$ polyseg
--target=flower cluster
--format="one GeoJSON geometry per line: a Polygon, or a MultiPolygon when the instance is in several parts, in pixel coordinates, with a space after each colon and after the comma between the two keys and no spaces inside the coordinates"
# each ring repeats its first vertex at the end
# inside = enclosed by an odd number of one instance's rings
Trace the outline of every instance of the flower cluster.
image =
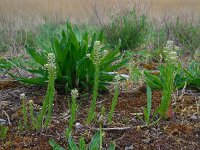
{"type": "Polygon", "coordinates": [[[48,56],[48,63],[44,65],[46,69],[47,69],[50,74],[50,72],[54,73],[55,77],[56,75],[56,68],[55,61],[55,57],[54,53],[49,53],[48,56]]]}
{"type": "Polygon", "coordinates": [[[71,89],[71,95],[75,100],[77,98],[79,94],[77,89],[73,89],[72,91],[71,89]]]}
{"type": "Polygon", "coordinates": [[[100,60],[100,53],[101,45],[100,41],[95,41],[94,46],[94,56],[93,60],[94,58],[94,63],[97,64],[101,63],[99,62],[100,60]]]}
{"type": "Polygon", "coordinates": [[[120,82],[118,81],[122,78],[121,77],[120,75],[116,75],[115,78],[116,82],[120,82]]]}
{"type": "Polygon", "coordinates": [[[114,85],[116,89],[119,85],[119,82],[121,78],[121,76],[120,75],[116,75],[115,78],[115,84],[114,85]]]}
{"type": "Polygon", "coordinates": [[[20,100],[26,99],[25,98],[25,93],[21,93],[23,94],[20,94],[20,100]]]}
{"type": "Polygon", "coordinates": [[[169,62],[176,62],[178,60],[178,56],[176,50],[177,52],[180,48],[177,46],[175,46],[174,41],[167,41],[166,46],[165,48],[164,46],[164,51],[163,51],[165,56],[165,60],[169,62]]]}

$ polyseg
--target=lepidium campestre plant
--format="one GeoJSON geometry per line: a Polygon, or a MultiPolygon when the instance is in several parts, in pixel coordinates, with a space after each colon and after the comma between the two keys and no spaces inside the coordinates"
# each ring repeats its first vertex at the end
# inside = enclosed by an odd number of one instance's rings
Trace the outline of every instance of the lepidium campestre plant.
{"type": "Polygon", "coordinates": [[[33,130],[36,128],[36,120],[34,119],[36,119],[34,115],[34,109],[33,104],[33,100],[29,100],[29,108],[30,114],[31,126],[33,130]]]}
{"type": "Polygon", "coordinates": [[[24,128],[27,129],[31,129],[35,130],[36,128],[36,119],[34,115],[34,111],[33,100],[29,100],[29,102],[26,102],[25,97],[26,97],[24,93],[22,93],[21,95],[20,93],[20,98],[22,101],[22,106],[23,120],[23,125],[21,120],[19,120],[18,127],[20,132],[22,132],[24,128]],[[30,124],[29,122],[30,120],[30,124]]]}
{"type": "Polygon", "coordinates": [[[73,127],[74,121],[75,123],[76,113],[76,109],[77,107],[76,100],[79,94],[77,89],[75,89],[71,91],[72,101],[70,108],[70,113],[71,113],[69,122],[69,126],[66,130],[65,137],[66,135],[66,139],[68,139],[73,127]]]}
{"type": "Polygon", "coordinates": [[[99,68],[100,60],[100,53],[101,45],[100,41],[96,41],[94,47],[94,51],[93,62],[95,66],[94,81],[93,93],[92,100],[89,111],[88,116],[86,120],[87,124],[90,124],[93,119],[94,115],[93,115],[95,111],[96,103],[98,94],[99,78],[100,66],[99,68]]]}
{"type": "Polygon", "coordinates": [[[45,66],[48,71],[48,85],[46,95],[43,104],[42,108],[37,119],[36,128],[36,130],[38,130],[42,127],[43,123],[44,118],[45,120],[45,122],[44,123],[46,127],[49,125],[52,114],[53,104],[54,97],[55,91],[54,84],[56,77],[56,72],[55,59],[55,55],[53,53],[49,53],[48,56],[48,62],[45,66]]]}
{"type": "Polygon", "coordinates": [[[25,98],[25,93],[21,93],[23,94],[20,94],[20,100],[22,100],[22,107],[23,119],[24,127],[27,128],[28,126],[28,119],[26,107],[25,98]]]}
{"type": "Polygon", "coordinates": [[[119,85],[120,75],[116,75],[118,76],[115,76],[115,81],[116,79],[114,87],[115,88],[114,97],[113,97],[111,106],[110,111],[108,117],[108,122],[111,123],[113,116],[114,110],[116,106],[119,94],[119,85]]]}
{"type": "Polygon", "coordinates": [[[173,63],[177,61],[178,59],[177,51],[180,49],[178,46],[175,46],[174,41],[167,41],[166,47],[164,47],[164,52],[163,50],[164,54],[164,57],[166,62],[172,62],[173,63]]]}

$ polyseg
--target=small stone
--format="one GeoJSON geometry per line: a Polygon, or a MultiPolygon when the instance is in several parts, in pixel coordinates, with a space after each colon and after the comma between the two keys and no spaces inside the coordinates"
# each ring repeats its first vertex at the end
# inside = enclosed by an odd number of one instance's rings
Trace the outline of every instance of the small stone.
{"type": "Polygon", "coordinates": [[[6,120],[2,119],[0,119],[0,125],[5,125],[6,124],[6,120]]]}
{"type": "Polygon", "coordinates": [[[194,121],[198,119],[195,115],[194,115],[190,117],[191,120],[195,120],[194,121]]]}
{"type": "Polygon", "coordinates": [[[75,126],[76,129],[80,129],[83,128],[83,125],[79,123],[76,123],[75,126]]]}
{"type": "Polygon", "coordinates": [[[144,139],[143,142],[147,144],[149,144],[151,140],[150,138],[146,138],[148,139],[144,139]]]}
{"type": "Polygon", "coordinates": [[[129,145],[131,146],[127,146],[126,145],[125,150],[133,150],[133,145],[129,145]]]}
{"type": "Polygon", "coordinates": [[[152,128],[152,131],[157,132],[156,128],[152,128]]]}

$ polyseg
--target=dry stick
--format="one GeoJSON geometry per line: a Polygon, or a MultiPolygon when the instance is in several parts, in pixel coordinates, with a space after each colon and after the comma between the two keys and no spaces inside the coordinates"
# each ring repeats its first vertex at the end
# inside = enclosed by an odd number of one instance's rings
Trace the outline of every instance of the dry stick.
{"type": "MultiPolygon", "coordinates": [[[[101,128],[101,130],[106,131],[120,131],[132,129],[138,129],[139,128],[140,129],[152,126],[159,122],[161,118],[159,118],[159,119],[148,125],[136,126],[122,127],[107,128],[101,128]]],[[[94,128],[94,130],[100,130],[100,128],[94,128]]]]}
{"type": "Polygon", "coordinates": [[[6,115],[8,122],[9,125],[11,125],[10,119],[8,113],[7,115],[6,111],[3,110],[2,112],[6,115]]]}

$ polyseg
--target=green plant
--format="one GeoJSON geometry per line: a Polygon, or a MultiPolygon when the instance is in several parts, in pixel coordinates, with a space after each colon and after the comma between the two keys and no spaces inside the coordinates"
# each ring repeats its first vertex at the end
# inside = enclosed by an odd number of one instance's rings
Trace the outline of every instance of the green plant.
{"type": "Polygon", "coordinates": [[[30,127],[30,128],[34,130],[35,128],[36,130],[36,122],[34,114],[33,102],[31,99],[29,102],[29,109],[30,113],[28,117],[27,103],[25,101],[25,95],[23,92],[21,95],[20,93],[20,98],[22,101],[22,107],[23,119],[23,124],[22,126],[22,121],[20,120],[19,119],[18,127],[21,133],[23,131],[23,127],[27,129],[30,127]],[[29,127],[29,118],[28,118],[30,115],[30,119],[31,123],[29,127]]]}
{"type": "Polygon", "coordinates": [[[131,81],[132,87],[136,85],[136,86],[141,84],[143,82],[143,78],[142,73],[137,65],[135,65],[135,62],[132,57],[131,61],[130,61],[128,66],[130,79],[131,81]]]}
{"type": "Polygon", "coordinates": [[[181,45],[182,45],[184,51],[185,50],[187,52],[192,52],[193,54],[195,50],[199,49],[200,45],[199,41],[200,33],[200,28],[199,24],[187,23],[182,23],[178,18],[177,21],[175,24],[171,23],[168,23],[167,27],[169,31],[173,35],[177,42],[178,43],[181,45]]]}
{"type": "MultiPolygon", "coordinates": [[[[162,99],[160,105],[157,110],[156,113],[157,113],[162,117],[164,118],[166,116],[166,112],[168,111],[171,99],[171,95],[176,87],[178,87],[179,84],[180,86],[180,83],[179,82],[177,86],[176,83],[177,84],[175,80],[177,75],[178,70],[174,63],[167,63],[163,65],[159,66],[160,74],[159,76],[153,75],[152,74],[145,71],[146,78],[146,82],[151,88],[156,89],[161,89],[162,91],[162,99]]],[[[179,66],[178,68],[180,68],[179,66]]]]}
{"type": "MultiPolygon", "coordinates": [[[[200,73],[200,67],[198,61],[192,61],[185,70],[184,68],[183,68],[179,62],[178,65],[174,67],[174,69],[176,72],[174,80],[174,89],[179,89],[184,87],[186,83],[186,86],[189,87],[189,86],[197,89],[200,89],[200,77],[199,79],[200,73]]],[[[153,89],[158,89],[163,90],[163,85],[164,83],[162,78],[163,78],[161,74],[157,75],[151,74],[150,72],[146,71],[144,73],[146,77],[146,81],[149,86],[153,89]]]]}
{"type": "MultiPolygon", "coordinates": [[[[55,53],[55,62],[57,70],[57,76],[55,81],[56,85],[63,86],[68,90],[76,88],[79,89],[91,88],[94,84],[93,83],[95,76],[94,74],[95,66],[92,60],[89,56],[93,57],[94,51],[94,44],[96,40],[102,41],[104,37],[102,31],[97,37],[97,34],[94,34],[91,36],[86,32],[82,35],[77,27],[72,27],[70,23],[67,23],[67,29],[62,31],[61,35],[53,37],[51,47],[42,46],[44,50],[40,51],[36,51],[36,49],[26,46],[26,50],[31,57],[31,60],[26,60],[25,59],[26,63],[22,62],[15,62],[9,61],[12,67],[19,68],[28,72],[32,74],[32,78],[27,78],[26,76],[17,74],[12,74],[9,72],[11,76],[20,81],[31,84],[36,84],[45,85],[48,78],[48,73],[46,69],[45,71],[43,67],[47,62],[47,53],[55,53]]],[[[119,49],[117,47],[116,50],[110,51],[102,56],[100,60],[99,68],[100,76],[99,87],[102,89],[106,89],[106,85],[114,79],[114,75],[108,74],[108,72],[112,72],[117,69],[124,65],[127,61],[122,59],[119,53],[119,49]]],[[[103,52],[101,49],[101,55],[103,52]]]]}
{"type": "Polygon", "coordinates": [[[100,140],[99,138],[100,143],[99,141],[100,145],[99,143],[99,149],[101,150],[102,148],[103,138],[103,134],[104,134],[102,130],[102,128],[104,121],[105,112],[105,108],[106,107],[102,106],[100,115],[98,121],[99,126],[100,130],[99,129],[100,135],[100,140]]]}
{"type": "Polygon", "coordinates": [[[78,96],[78,91],[79,90],[75,89],[71,91],[72,101],[70,108],[70,113],[71,113],[69,122],[69,126],[67,130],[66,131],[66,138],[68,139],[70,134],[72,130],[73,125],[75,121],[76,115],[76,110],[77,108],[76,103],[76,99],[78,96]]]}
{"type": "MultiPolygon", "coordinates": [[[[81,138],[79,141],[79,145],[77,145],[70,135],[68,141],[69,146],[68,149],[71,150],[96,150],[100,149],[100,136],[103,136],[98,130],[92,138],[91,141],[88,145],[88,147],[85,143],[84,138],[81,138]]],[[[56,143],[53,139],[50,139],[49,142],[50,144],[53,148],[53,150],[64,150],[64,148],[63,148],[57,144],[56,143]]],[[[109,147],[109,150],[115,150],[115,146],[114,143],[111,143],[109,147]]]]}
{"type": "Polygon", "coordinates": [[[0,138],[1,140],[5,140],[6,138],[7,133],[8,131],[8,127],[1,125],[0,126],[1,130],[0,131],[0,138]]]}
{"type": "Polygon", "coordinates": [[[152,45],[156,51],[153,51],[155,55],[154,56],[159,56],[159,49],[162,49],[165,45],[165,43],[168,39],[169,38],[166,31],[165,27],[161,26],[160,28],[156,27],[151,29],[150,38],[151,38],[150,42],[151,41],[153,45],[152,45]],[[157,52],[157,55],[156,54],[157,52]]]}
{"type": "Polygon", "coordinates": [[[50,145],[52,146],[53,150],[66,150],[64,148],[59,145],[52,139],[50,139],[49,142],[50,145]]]}
{"type": "Polygon", "coordinates": [[[160,73],[161,73],[163,85],[162,96],[161,102],[157,110],[158,114],[162,117],[165,118],[166,116],[166,114],[169,108],[171,100],[171,96],[174,90],[174,81],[176,73],[174,64],[167,63],[167,64],[160,68],[160,73]]]}
{"type": "Polygon", "coordinates": [[[0,55],[0,74],[5,74],[9,72],[13,67],[14,64],[21,61],[22,59],[23,61],[23,57],[22,56],[18,57],[6,58],[2,56],[2,58],[0,55]]]}
{"type": "MultiPolygon", "coordinates": [[[[24,127],[27,128],[29,127],[28,122],[29,124],[29,119],[31,121],[30,128],[34,130],[38,130],[42,128],[44,122],[44,124],[46,128],[49,124],[51,119],[53,106],[53,103],[55,92],[54,84],[56,76],[55,56],[53,53],[49,53],[48,56],[48,62],[45,66],[48,71],[49,75],[48,76],[48,85],[44,101],[43,102],[42,108],[37,117],[34,116],[34,114],[33,101],[31,100],[29,101],[30,119],[28,117],[27,107],[25,101],[25,94],[21,94],[20,97],[21,100],[22,98],[22,107],[23,117],[24,127]]],[[[19,125],[19,129],[22,130],[22,124],[20,120],[19,125]]]]}
{"type": "Polygon", "coordinates": [[[18,128],[21,133],[23,131],[23,127],[22,122],[20,119],[18,123],[18,128]]]}
{"type": "Polygon", "coordinates": [[[37,39],[36,34],[32,31],[30,31],[32,30],[28,31],[24,29],[21,29],[17,31],[14,37],[15,40],[17,44],[18,45],[24,47],[22,46],[28,45],[32,47],[37,47],[37,39]]]}
{"type": "Polygon", "coordinates": [[[48,56],[48,62],[45,66],[47,69],[49,74],[48,77],[48,85],[47,90],[43,104],[42,108],[38,116],[36,123],[36,130],[38,130],[42,127],[42,123],[45,116],[45,123],[44,123],[46,127],[47,127],[50,121],[52,115],[53,103],[55,92],[54,84],[56,77],[56,72],[55,59],[55,55],[53,53],[49,53],[48,56]]]}
{"type": "Polygon", "coordinates": [[[30,100],[29,103],[30,117],[32,129],[35,129],[36,125],[36,119],[34,115],[34,111],[33,102],[34,101],[30,100]]]}
{"type": "Polygon", "coordinates": [[[186,75],[186,79],[187,85],[189,85],[200,90],[200,65],[198,61],[193,61],[189,64],[188,69],[184,69],[184,71],[186,75]]]}
{"type": "Polygon", "coordinates": [[[116,106],[119,94],[119,85],[120,75],[118,75],[114,78],[116,79],[115,83],[116,81],[115,86],[115,88],[114,97],[113,97],[111,106],[110,111],[108,115],[108,122],[111,123],[113,116],[114,110],[116,106]]]}
{"type": "Polygon", "coordinates": [[[95,110],[98,93],[99,83],[99,70],[100,72],[99,68],[100,58],[99,59],[100,55],[99,53],[100,53],[101,46],[99,41],[97,41],[95,42],[94,51],[94,59],[93,59],[95,66],[94,82],[93,92],[91,105],[89,111],[88,116],[86,120],[86,121],[89,125],[93,119],[94,116],[93,115],[95,110]]]}
{"type": "Polygon", "coordinates": [[[150,122],[151,109],[152,101],[152,94],[151,89],[147,84],[147,108],[144,108],[144,113],[145,119],[147,126],[150,122]]]}
{"type": "Polygon", "coordinates": [[[20,98],[22,101],[22,109],[23,115],[24,127],[27,128],[28,126],[28,119],[26,107],[25,99],[25,95],[23,92],[21,95],[20,93],[20,98]]]}
{"type": "Polygon", "coordinates": [[[107,42],[112,46],[117,44],[118,41],[121,40],[121,51],[124,50],[133,50],[138,47],[145,42],[145,40],[147,37],[148,30],[150,25],[147,20],[146,17],[147,16],[141,15],[143,16],[138,16],[135,11],[136,10],[133,10],[127,13],[122,16],[118,16],[115,18],[113,18],[112,23],[108,25],[103,26],[103,29],[105,33],[107,42]]]}

